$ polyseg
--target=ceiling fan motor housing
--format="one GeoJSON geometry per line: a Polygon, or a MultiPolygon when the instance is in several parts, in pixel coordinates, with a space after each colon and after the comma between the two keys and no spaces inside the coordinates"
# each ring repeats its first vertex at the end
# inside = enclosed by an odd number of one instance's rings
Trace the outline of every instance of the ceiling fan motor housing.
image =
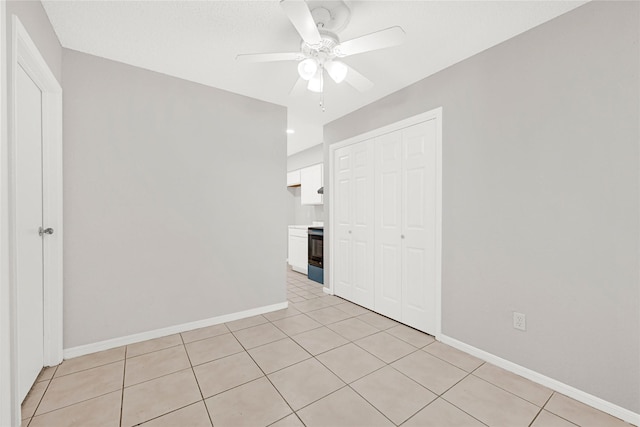
{"type": "Polygon", "coordinates": [[[314,58],[321,64],[327,61],[329,61],[339,56],[336,48],[339,44],[339,39],[335,34],[328,31],[320,30],[321,38],[321,43],[315,45],[311,45],[303,41],[301,45],[301,52],[308,58],[314,58]]]}

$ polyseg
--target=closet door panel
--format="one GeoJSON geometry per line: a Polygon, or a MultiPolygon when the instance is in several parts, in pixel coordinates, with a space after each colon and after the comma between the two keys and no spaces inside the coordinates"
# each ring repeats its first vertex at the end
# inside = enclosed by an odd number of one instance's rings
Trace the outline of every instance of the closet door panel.
{"type": "Polygon", "coordinates": [[[374,270],[374,149],[373,140],[358,143],[351,146],[353,162],[352,180],[353,184],[353,195],[351,199],[353,204],[353,212],[352,241],[355,260],[354,271],[354,277],[353,302],[368,308],[373,308],[375,295],[373,275],[374,270]]]}
{"type": "Polygon", "coordinates": [[[335,199],[336,201],[334,233],[336,253],[334,255],[335,262],[334,285],[334,292],[338,295],[351,300],[353,292],[352,276],[352,261],[351,234],[352,210],[350,200],[352,196],[352,159],[350,147],[344,147],[334,152],[335,177],[334,181],[335,187],[335,199]]]}
{"type": "Polygon", "coordinates": [[[435,294],[435,217],[436,154],[435,150],[436,138],[435,120],[431,120],[402,130],[403,162],[403,195],[402,199],[403,229],[402,274],[403,278],[402,295],[402,321],[421,330],[433,332],[435,328],[434,322],[435,302],[433,298],[435,294]]]}
{"type": "Polygon", "coordinates": [[[376,214],[375,241],[375,310],[384,315],[399,320],[402,313],[401,237],[402,231],[401,227],[402,217],[401,213],[402,187],[402,147],[401,132],[397,131],[376,138],[375,149],[376,192],[375,209],[376,214]]]}
{"type": "Polygon", "coordinates": [[[351,276],[352,278],[351,265],[352,261],[351,256],[351,244],[350,240],[338,238],[336,244],[337,252],[336,257],[334,278],[335,278],[334,290],[335,294],[348,299],[352,299],[352,289],[351,276]]]}

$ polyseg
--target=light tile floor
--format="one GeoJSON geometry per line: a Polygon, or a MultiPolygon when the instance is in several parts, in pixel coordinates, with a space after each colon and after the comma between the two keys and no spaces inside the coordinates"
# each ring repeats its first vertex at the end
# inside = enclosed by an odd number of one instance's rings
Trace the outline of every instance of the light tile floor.
{"type": "Polygon", "coordinates": [[[429,336],[339,298],[323,294],[322,286],[289,269],[287,275],[288,309],[109,350],[65,361],[59,366],[44,369],[22,406],[23,426],[35,427],[94,426],[267,426],[485,426],[531,427],[612,426],[629,427],[627,423],[436,341],[429,336]]]}

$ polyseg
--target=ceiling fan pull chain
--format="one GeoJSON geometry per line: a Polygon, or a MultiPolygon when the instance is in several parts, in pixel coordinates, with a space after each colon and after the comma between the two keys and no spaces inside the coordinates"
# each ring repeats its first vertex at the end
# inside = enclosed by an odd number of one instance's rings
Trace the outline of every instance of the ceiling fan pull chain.
{"type": "Polygon", "coordinates": [[[325,112],[324,97],[324,80],[324,69],[321,70],[321,75],[320,77],[322,82],[321,85],[322,91],[321,89],[320,96],[320,106],[323,113],[325,112]]]}

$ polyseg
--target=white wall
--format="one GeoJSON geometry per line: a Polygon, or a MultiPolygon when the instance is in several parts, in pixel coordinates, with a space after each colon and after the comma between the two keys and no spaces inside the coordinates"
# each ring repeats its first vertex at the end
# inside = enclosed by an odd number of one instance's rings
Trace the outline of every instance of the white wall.
{"type": "Polygon", "coordinates": [[[333,143],[432,109],[443,106],[443,224],[442,331],[446,335],[577,388],[635,413],[640,413],[640,234],[639,165],[640,69],[639,2],[591,2],[572,11],[324,126],[325,150],[333,143]],[[527,314],[526,333],[512,328],[512,310],[527,314]]]}
{"type": "Polygon", "coordinates": [[[74,347],[273,304],[285,302],[286,216],[286,108],[119,63],[66,49],[63,54],[64,124],[65,267],[64,334],[65,348],[74,347]]]}

